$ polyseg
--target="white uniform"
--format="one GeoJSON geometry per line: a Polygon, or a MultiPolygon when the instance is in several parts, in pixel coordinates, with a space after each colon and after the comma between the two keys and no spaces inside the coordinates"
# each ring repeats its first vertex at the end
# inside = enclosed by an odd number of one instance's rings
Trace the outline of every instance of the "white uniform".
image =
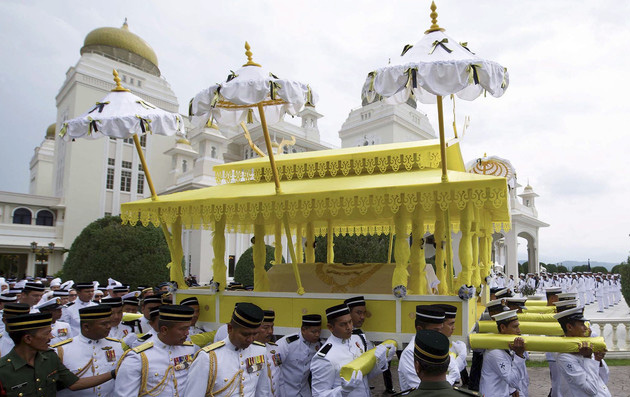
{"type": "Polygon", "coordinates": [[[212,395],[218,397],[227,396],[266,397],[271,395],[269,380],[266,364],[266,348],[256,341],[245,349],[240,349],[233,345],[228,338],[201,349],[196,356],[189,370],[189,377],[195,380],[188,384],[185,394],[188,397],[202,397],[206,395],[207,388],[211,388],[212,395]],[[210,379],[210,373],[216,373],[216,378],[210,379]]]}
{"type": "Polygon", "coordinates": [[[227,324],[223,324],[218,328],[214,338],[214,342],[217,342],[225,340],[228,336],[228,332],[227,328],[228,328],[227,324]]]}
{"type": "Polygon", "coordinates": [[[155,337],[149,342],[130,350],[126,354],[117,372],[114,395],[118,397],[129,397],[148,394],[154,397],[193,396],[195,394],[185,394],[190,366],[194,356],[194,348],[192,344],[184,345],[166,345],[159,338],[155,337]],[[144,372],[146,379],[141,376],[144,372]]]}
{"type": "Polygon", "coordinates": [[[62,315],[61,320],[69,324],[73,335],[77,335],[81,334],[79,311],[80,309],[97,305],[97,304],[91,301],[87,302],[84,302],[79,299],[76,299],[73,305],[64,309],[62,315]]]}
{"type": "Polygon", "coordinates": [[[10,337],[8,333],[6,331],[0,339],[0,357],[3,357],[7,355],[13,348],[15,346],[13,341],[10,337]]]}
{"type": "Polygon", "coordinates": [[[50,345],[54,345],[64,340],[72,338],[73,334],[69,324],[65,322],[61,321],[56,321],[52,326],[52,332],[53,338],[50,342],[50,345]]]}
{"type": "Polygon", "coordinates": [[[585,358],[577,354],[565,353],[561,353],[557,355],[557,362],[558,372],[561,378],[561,385],[560,385],[562,396],[580,397],[585,396],[610,397],[611,394],[606,385],[609,373],[608,368],[604,361],[600,362],[590,358],[585,358]]]}
{"type": "MultiPolygon", "coordinates": [[[[399,361],[398,372],[400,388],[403,391],[418,387],[421,382],[415,370],[414,357],[415,336],[414,336],[401,354],[399,361]]],[[[461,362],[453,358],[453,355],[458,356],[455,354],[451,354],[451,359],[449,363],[446,380],[452,385],[461,379],[460,369],[461,362]]],[[[463,359],[465,369],[465,364],[466,354],[464,353],[463,359]]],[[[461,351],[461,345],[457,348],[461,351]]]]}
{"type": "Polygon", "coordinates": [[[357,387],[347,394],[342,394],[342,379],[339,374],[341,367],[358,357],[365,352],[361,338],[357,335],[353,335],[348,339],[341,339],[331,335],[327,340],[325,344],[314,356],[311,363],[312,383],[312,393],[313,397],[370,397],[370,391],[368,381],[369,377],[382,372],[387,368],[387,362],[377,363],[372,371],[368,376],[364,376],[362,385],[357,387]]]}
{"type": "Polygon", "coordinates": [[[109,337],[114,338],[120,340],[122,340],[129,334],[128,327],[126,327],[121,324],[118,325],[114,327],[111,327],[109,335],[109,337]]]}
{"type": "Polygon", "coordinates": [[[284,397],[283,388],[283,380],[281,372],[281,368],[283,364],[282,358],[277,344],[272,342],[266,343],[266,363],[267,373],[270,383],[271,395],[275,397],[284,397]]]}
{"type": "Polygon", "coordinates": [[[322,341],[315,343],[307,342],[302,336],[301,331],[300,333],[288,335],[282,338],[277,342],[279,354],[282,361],[281,370],[282,382],[281,386],[283,395],[290,397],[311,397],[312,395],[308,379],[310,372],[310,364],[314,355],[322,346],[322,341]]]}
{"type": "Polygon", "coordinates": [[[197,325],[189,327],[189,336],[194,335],[195,335],[207,332],[204,328],[197,325]]]}
{"type": "Polygon", "coordinates": [[[525,359],[505,350],[497,349],[487,350],[484,353],[479,392],[483,395],[488,396],[509,396],[510,392],[515,389],[519,390],[522,373],[521,375],[520,365],[525,365],[525,359]]]}
{"type": "Polygon", "coordinates": [[[455,341],[451,343],[449,351],[451,362],[449,365],[449,371],[447,374],[447,381],[452,385],[461,379],[461,372],[466,369],[467,363],[466,359],[467,357],[467,349],[466,344],[462,341],[455,341]],[[455,374],[457,378],[453,379],[453,374],[455,374]],[[453,367],[455,371],[451,371],[451,367],[453,367]]]}
{"type": "MultiPolygon", "coordinates": [[[[116,368],[119,359],[122,357],[123,351],[120,341],[107,338],[96,340],[89,339],[82,335],[77,336],[53,346],[63,363],[69,370],[80,378],[103,374],[111,371],[116,368]]],[[[115,380],[110,380],[102,384],[92,388],[76,391],[72,391],[68,389],[63,389],[56,394],[60,396],[109,396],[113,395],[115,380]]]]}

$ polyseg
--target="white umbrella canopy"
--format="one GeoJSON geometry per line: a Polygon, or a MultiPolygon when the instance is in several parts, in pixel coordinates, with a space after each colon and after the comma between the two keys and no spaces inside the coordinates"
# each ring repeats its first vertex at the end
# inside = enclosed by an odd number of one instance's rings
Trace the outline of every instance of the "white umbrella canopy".
{"type": "Polygon", "coordinates": [[[412,93],[416,99],[423,103],[436,103],[436,96],[456,95],[462,99],[472,101],[485,91],[496,97],[502,96],[509,84],[509,76],[506,68],[495,62],[484,59],[470,51],[464,43],[460,43],[444,33],[444,30],[437,25],[434,2],[432,8],[433,25],[415,45],[408,45],[404,47],[401,57],[392,64],[369,73],[362,90],[362,97],[371,102],[380,96],[390,103],[405,103],[412,93]]]}
{"type": "Polygon", "coordinates": [[[223,125],[232,127],[237,126],[242,122],[261,122],[260,115],[253,111],[260,103],[264,106],[266,122],[272,124],[279,122],[285,114],[296,115],[306,104],[315,105],[318,98],[308,85],[294,80],[279,78],[258,64],[253,62],[249,44],[246,41],[245,45],[248,62],[235,72],[231,72],[225,82],[215,84],[199,92],[192,100],[191,108],[192,124],[198,126],[203,126],[212,117],[219,126],[223,125]]]}
{"type": "Polygon", "coordinates": [[[160,135],[171,136],[177,134],[185,136],[184,123],[182,117],[178,114],[167,112],[133,94],[121,86],[117,71],[113,70],[114,79],[118,86],[97,103],[94,107],[78,117],[63,123],[60,135],[66,141],[78,138],[97,139],[105,136],[113,138],[127,139],[137,134],[154,133],[160,135]]]}
{"type": "Polygon", "coordinates": [[[478,174],[504,177],[509,181],[516,176],[515,169],[509,160],[496,156],[484,156],[485,157],[475,159],[466,164],[466,168],[468,172],[478,174]]]}

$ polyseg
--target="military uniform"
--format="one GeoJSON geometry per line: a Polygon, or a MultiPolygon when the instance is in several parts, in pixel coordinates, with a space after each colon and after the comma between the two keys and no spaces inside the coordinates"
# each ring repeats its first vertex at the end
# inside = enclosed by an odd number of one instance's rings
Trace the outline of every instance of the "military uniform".
{"type": "Polygon", "coordinates": [[[98,304],[91,301],[87,302],[80,301],[80,299],[76,299],[75,303],[71,306],[67,307],[62,315],[61,320],[69,324],[73,335],[79,335],[81,332],[79,310],[80,309],[97,305],[98,304]]]}
{"type": "Polygon", "coordinates": [[[53,338],[50,342],[50,345],[53,345],[65,340],[69,339],[73,337],[72,331],[68,323],[61,321],[56,321],[52,326],[52,332],[53,338]]]}
{"type": "Polygon", "coordinates": [[[0,357],[4,357],[5,356],[13,349],[15,345],[13,341],[10,337],[8,333],[5,333],[0,339],[0,357]]]}
{"type": "Polygon", "coordinates": [[[8,354],[0,360],[0,383],[6,392],[7,397],[38,396],[55,396],[58,388],[63,388],[71,386],[80,379],[66,368],[53,350],[36,353],[34,366],[32,367],[28,364],[14,351],[8,354]]]}
{"type": "MultiPolygon", "coordinates": [[[[56,349],[58,355],[67,368],[79,377],[92,376],[110,372],[116,368],[118,361],[122,356],[123,352],[121,342],[112,338],[106,338],[98,340],[93,340],[81,335],[51,346],[56,349]]],[[[109,396],[113,394],[115,380],[111,380],[93,388],[76,391],[64,390],[58,393],[59,396],[109,396]]]]}
{"type": "Polygon", "coordinates": [[[309,343],[303,338],[301,333],[286,335],[278,341],[277,345],[278,353],[282,362],[281,369],[282,383],[281,388],[284,396],[297,397],[311,397],[312,393],[309,385],[310,363],[314,355],[323,345],[322,341],[315,343],[309,343]]]}

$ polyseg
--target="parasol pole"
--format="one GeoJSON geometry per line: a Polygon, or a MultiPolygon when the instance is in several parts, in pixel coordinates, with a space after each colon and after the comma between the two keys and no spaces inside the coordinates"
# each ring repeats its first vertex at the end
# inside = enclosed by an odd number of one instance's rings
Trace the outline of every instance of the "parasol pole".
{"type": "Polygon", "coordinates": [[[266,145],[273,176],[275,185],[276,193],[280,195],[281,191],[279,177],[275,161],[273,150],[267,125],[263,107],[262,103],[258,103],[257,106],[259,112],[261,124],[266,145]]]}
{"type": "Polygon", "coordinates": [[[441,165],[442,171],[441,182],[448,182],[447,165],[447,161],[446,148],[444,126],[443,115],[442,96],[437,96],[438,121],[439,127],[440,148],[441,158],[441,165]]]}

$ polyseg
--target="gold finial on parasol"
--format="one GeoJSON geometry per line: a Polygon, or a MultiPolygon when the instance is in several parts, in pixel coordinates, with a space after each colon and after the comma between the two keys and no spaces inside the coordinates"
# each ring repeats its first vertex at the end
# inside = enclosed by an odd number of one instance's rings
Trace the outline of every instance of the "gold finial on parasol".
{"type": "Polygon", "coordinates": [[[425,30],[425,34],[436,31],[443,31],[446,30],[440,27],[437,22],[438,13],[436,12],[437,6],[436,6],[434,1],[433,1],[430,7],[432,11],[430,15],[432,22],[432,24],[430,28],[426,31],[425,30]]]}
{"type": "Polygon", "coordinates": [[[245,45],[246,52],[245,53],[248,59],[248,61],[246,64],[242,65],[243,67],[248,66],[256,66],[261,67],[261,65],[254,62],[253,63],[252,56],[253,55],[252,52],[250,50],[251,48],[248,42],[246,40],[245,45]]]}
{"type": "Polygon", "coordinates": [[[114,80],[116,84],[116,87],[110,91],[114,92],[130,92],[130,90],[125,88],[121,85],[121,80],[116,69],[114,69],[113,72],[114,80]]]}

